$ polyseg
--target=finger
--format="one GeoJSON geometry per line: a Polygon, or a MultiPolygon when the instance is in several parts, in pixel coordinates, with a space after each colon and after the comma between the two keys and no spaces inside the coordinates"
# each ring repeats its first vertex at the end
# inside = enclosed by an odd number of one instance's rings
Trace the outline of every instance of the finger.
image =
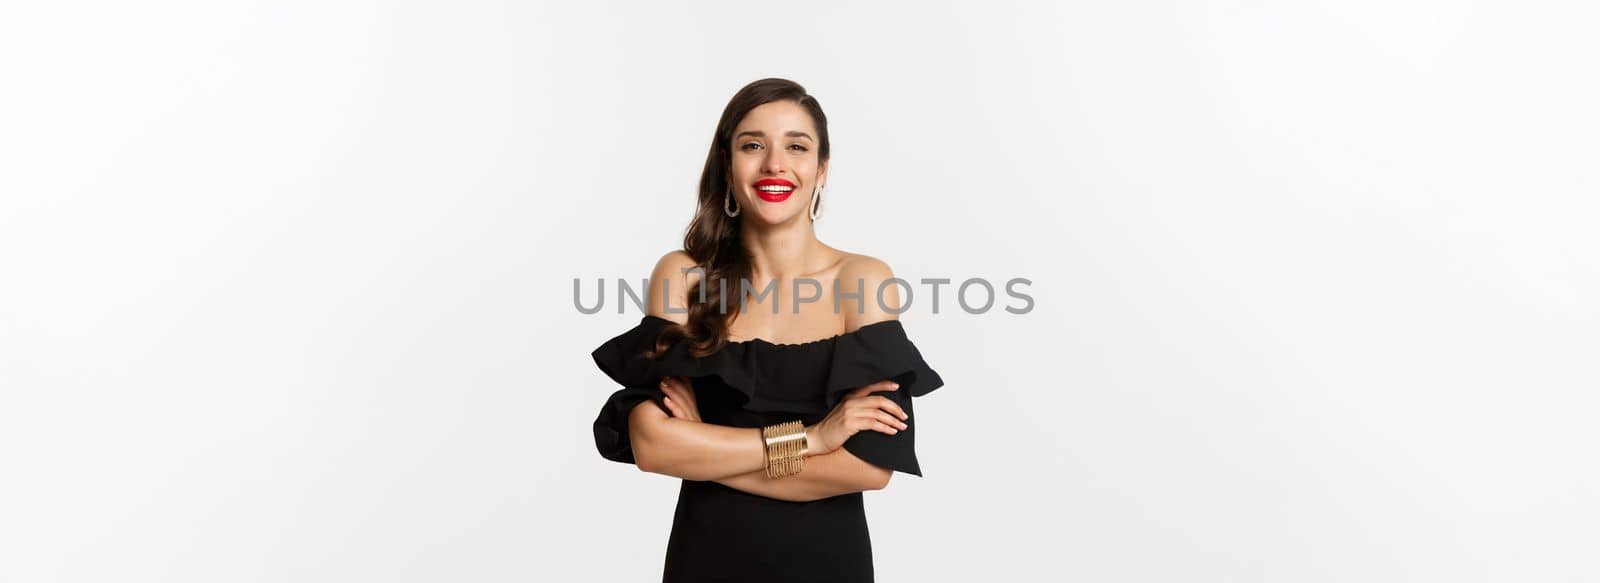
{"type": "Polygon", "coordinates": [[[908,428],[908,424],[897,418],[893,415],[887,412],[881,410],[876,412],[875,419],[883,423],[901,430],[904,430],[908,428]]]}
{"type": "Polygon", "coordinates": [[[853,418],[864,424],[877,423],[881,423],[902,430],[907,429],[909,424],[903,421],[887,411],[870,407],[863,407],[853,413],[853,418]]]}
{"type": "Polygon", "coordinates": [[[874,391],[881,390],[888,390],[885,384],[888,381],[881,381],[857,388],[847,393],[846,398],[859,398],[867,395],[874,391]]]}
{"type": "Polygon", "coordinates": [[[900,405],[891,400],[882,396],[872,397],[871,403],[878,408],[891,412],[896,416],[902,419],[908,419],[909,417],[900,405]]]}
{"type": "Polygon", "coordinates": [[[894,435],[899,432],[896,428],[879,421],[874,420],[869,422],[868,426],[864,428],[884,433],[890,435],[894,435]]]}
{"type": "Polygon", "coordinates": [[[874,429],[876,425],[883,425],[897,430],[904,429],[903,422],[885,411],[869,407],[864,407],[851,412],[849,418],[850,424],[862,430],[874,429]]]}
{"type": "Polygon", "coordinates": [[[677,416],[687,418],[695,418],[694,412],[698,408],[691,390],[684,387],[677,382],[664,380],[661,389],[677,408],[677,416]]]}
{"type": "Polygon", "coordinates": [[[664,398],[664,402],[672,416],[676,418],[683,418],[684,416],[683,412],[671,398],[671,397],[664,398]]]}
{"type": "Polygon", "coordinates": [[[675,402],[685,404],[692,403],[692,397],[686,394],[680,389],[670,384],[665,384],[662,389],[663,393],[675,402]]]}
{"type": "Polygon", "coordinates": [[[847,398],[857,398],[864,397],[874,392],[881,391],[893,391],[899,388],[898,384],[888,380],[884,380],[864,386],[855,390],[848,394],[847,398]]]}

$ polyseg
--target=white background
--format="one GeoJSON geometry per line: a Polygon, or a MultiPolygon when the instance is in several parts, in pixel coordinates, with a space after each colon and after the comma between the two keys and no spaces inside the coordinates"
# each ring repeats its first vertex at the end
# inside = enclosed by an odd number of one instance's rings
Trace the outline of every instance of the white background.
{"type": "Polygon", "coordinates": [[[656,257],[679,244],[712,130],[726,100],[744,83],[773,75],[802,82],[829,112],[835,157],[818,234],[829,245],[886,259],[901,278],[1032,278],[1033,312],[969,314],[918,295],[902,321],[947,386],[919,400],[921,478],[904,475],[866,497],[879,581],[1591,581],[1599,579],[1598,293],[1596,12],[1581,2],[1367,2],[839,4],[585,2],[581,7],[477,2],[7,3],[0,15],[0,581],[658,581],[678,480],[600,459],[589,426],[613,384],[595,368],[588,351],[637,322],[638,311],[582,316],[572,304],[572,278],[645,278],[656,257]]]}

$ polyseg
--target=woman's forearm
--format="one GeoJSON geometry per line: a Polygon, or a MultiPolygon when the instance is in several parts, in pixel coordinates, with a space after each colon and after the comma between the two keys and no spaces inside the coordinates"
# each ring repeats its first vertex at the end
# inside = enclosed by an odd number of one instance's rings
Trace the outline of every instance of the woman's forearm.
{"type": "MultiPolygon", "coordinates": [[[[641,470],[697,481],[713,480],[765,468],[765,457],[760,428],[739,428],[664,417],[641,423],[629,423],[636,463],[641,470]]],[[[639,409],[655,409],[651,407],[639,407],[633,412],[637,415],[639,409]]]]}
{"type": "MultiPolygon", "coordinates": [[[[636,464],[641,470],[698,481],[711,481],[764,470],[766,460],[761,428],[738,428],[673,417],[652,406],[636,406],[630,413],[629,429],[636,464]]],[[[806,437],[812,443],[817,443],[818,436],[814,427],[806,427],[806,437]]]]}
{"type": "MultiPolygon", "coordinates": [[[[733,480],[724,485],[779,499],[805,498],[816,499],[847,493],[880,488],[887,483],[891,472],[863,461],[841,448],[827,454],[806,456],[802,473],[775,479],[765,477],[765,445],[759,428],[742,428],[718,425],[672,417],[653,406],[638,406],[630,414],[630,433],[637,465],[641,470],[697,481],[733,480]]],[[[816,426],[805,427],[807,442],[819,443],[816,426]]]]}
{"type": "Polygon", "coordinates": [[[719,483],[749,493],[785,501],[806,502],[856,492],[880,489],[887,483],[891,471],[868,464],[842,448],[826,454],[805,457],[801,473],[777,478],[766,477],[764,468],[750,472],[716,480],[719,483]]]}

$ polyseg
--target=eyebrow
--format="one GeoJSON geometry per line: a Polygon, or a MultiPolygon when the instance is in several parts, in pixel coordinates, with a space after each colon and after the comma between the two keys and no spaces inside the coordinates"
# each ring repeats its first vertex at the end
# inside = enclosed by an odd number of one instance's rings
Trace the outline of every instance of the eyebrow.
{"type": "MultiPolygon", "coordinates": [[[[800,137],[810,140],[814,139],[810,135],[804,132],[795,130],[791,130],[784,133],[787,137],[800,137]]],[[[737,139],[747,135],[757,137],[765,137],[764,132],[753,130],[749,130],[739,133],[734,137],[737,139]]]]}

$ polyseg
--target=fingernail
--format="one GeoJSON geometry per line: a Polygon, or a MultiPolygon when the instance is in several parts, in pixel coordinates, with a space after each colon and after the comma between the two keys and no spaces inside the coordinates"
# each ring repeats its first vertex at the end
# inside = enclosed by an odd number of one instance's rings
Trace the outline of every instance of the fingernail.
{"type": "Polygon", "coordinates": [[[901,386],[897,383],[891,383],[891,387],[895,389],[901,388],[899,387],[901,386]]]}

